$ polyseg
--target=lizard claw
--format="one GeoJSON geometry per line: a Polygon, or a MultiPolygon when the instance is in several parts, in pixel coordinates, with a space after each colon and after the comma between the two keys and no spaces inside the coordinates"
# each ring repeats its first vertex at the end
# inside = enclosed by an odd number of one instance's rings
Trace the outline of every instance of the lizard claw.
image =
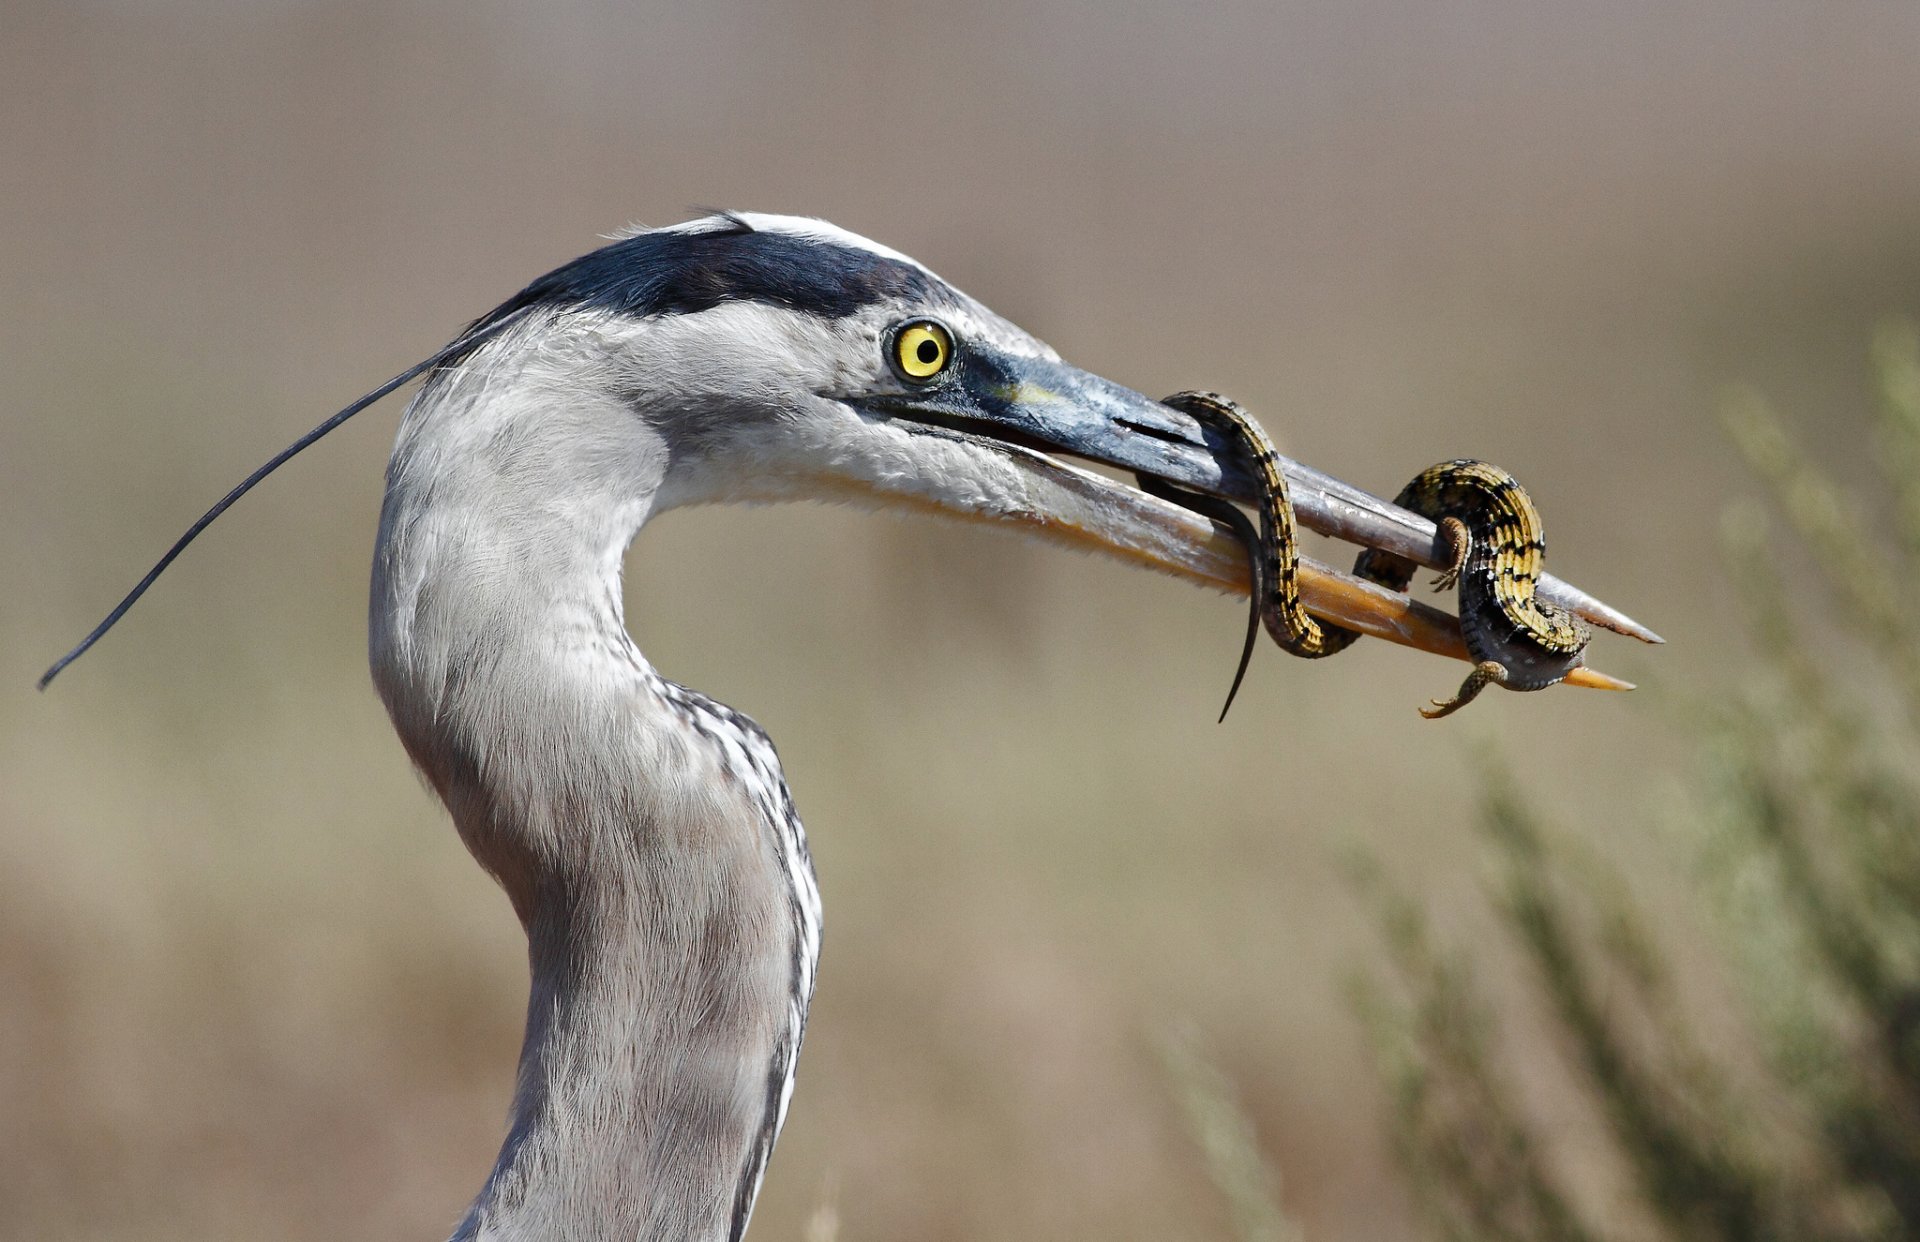
{"type": "Polygon", "coordinates": [[[1489,660],[1478,663],[1464,681],[1455,697],[1448,701],[1430,700],[1432,707],[1419,709],[1422,716],[1427,719],[1438,719],[1451,714],[1468,704],[1489,684],[1504,684],[1507,679],[1507,670],[1497,662],[1489,660]]]}
{"type": "Polygon", "coordinates": [[[1467,525],[1458,518],[1449,516],[1438,522],[1438,531],[1448,547],[1450,558],[1448,567],[1433,578],[1432,584],[1434,591],[1448,591],[1457,587],[1460,575],[1470,557],[1472,537],[1467,525]]]}

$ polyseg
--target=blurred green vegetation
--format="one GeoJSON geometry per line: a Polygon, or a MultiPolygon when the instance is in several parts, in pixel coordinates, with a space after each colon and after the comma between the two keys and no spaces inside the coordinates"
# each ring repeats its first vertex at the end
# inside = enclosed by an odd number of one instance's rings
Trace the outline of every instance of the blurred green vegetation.
{"type": "MultiPolygon", "coordinates": [[[[1580,811],[1604,798],[1660,798],[1685,762],[1654,696],[1739,675],[1747,648],[1719,637],[1738,604],[1725,574],[1700,572],[1737,466],[1708,412],[1730,374],[1830,422],[1802,431],[1843,480],[1862,475],[1871,446],[1850,419],[1862,335],[1887,308],[1920,304],[1920,95],[1912,87],[1920,8],[1901,0],[1849,5],[1439,6],[1404,0],[1332,5],[702,5],[10,0],[0,42],[0,157],[14,176],[0,246],[0,825],[0,1238],[30,1242],[443,1237],[496,1155],[525,1012],[524,938],[412,772],[366,679],[364,584],[398,402],[359,417],[216,524],[102,647],[42,696],[32,682],[213,498],[320,417],[431,350],[481,310],[626,222],[669,223],[697,203],[819,214],[913,254],[1090,369],[1147,392],[1216,386],[1248,402],[1289,453],[1365,487],[1392,489],[1431,460],[1483,454],[1524,478],[1549,518],[1553,568],[1667,634],[1659,652],[1602,636],[1592,658],[1646,690],[1503,695],[1441,726],[1413,710],[1458,675],[1384,642],[1331,662],[1259,658],[1226,726],[1212,725],[1244,617],[1237,602],[993,532],[816,507],[671,513],[629,555],[628,623],[660,669],[753,715],[775,736],[808,827],[828,906],[825,955],[794,1107],[754,1220],[755,1239],[1229,1238],[1236,1227],[1213,1170],[1139,1029],[1190,1014],[1245,1126],[1286,1179],[1275,1194],[1314,1242],[1407,1238],[1414,1208],[1381,1138],[1380,1093],[1339,984],[1371,926],[1327,864],[1328,839],[1354,838],[1411,877],[1439,933],[1474,936],[1484,912],[1464,846],[1479,781],[1461,741],[1488,738],[1664,919],[1675,904],[1670,850],[1580,811]]],[[[1553,1044],[1524,1020],[1504,1029],[1516,1094],[1580,1173],[1594,1126],[1550,1089],[1553,1044]]],[[[1687,989],[1713,954],[1684,936],[1668,944],[1687,989]]],[[[1482,975],[1494,1005],[1522,972],[1482,975]]]]}
{"type": "Polygon", "coordinates": [[[1167,1080],[1212,1187],[1227,1211],[1231,1237],[1240,1242],[1305,1242],[1305,1231],[1281,1209],[1279,1178],[1263,1152],[1256,1125],[1243,1106],[1233,1082],[1203,1047],[1198,1031],[1188,1024],[1170,1030],[1161,1037],[1160,1054],[1167,1080]]]}
{"type": "Polygon", "coordinates": [[[1530,977],[1589,1115],[1603,1122],[1612,1186],[1601,1192],[1527,1106],[1527,1074],[1496,1030],[1485,946],[1448,947],[1421,908],[1374,863],[1356,867],[1385,933],[1392,983],[1363,979],[1355,990],[1390,1090],[1392,1138],[1431,1228],[1446,1239],[1582,1242],[1644,1237],[1689,1242],[1891,1242],[1920,1234],[1920,332],[1906,321],[1886,324],[1874,339],[1877,465],[1888,495],[1869,510],[1829,477],[1757,391],[1737,390],[1723,402],[1722,423],[1793,537],[1782,539],[1757,501],[1727,509],[1724,547],[1760,659],[1760,672],[1688,709],[1684,723],[1700,742],[1704,772],[1680,819],[1744,1004],[1730,1025],[1673,964],[1679,930],[1634,900],[1613,866],[1544,825],[1504,774],[1490,770],[1481,821],[1501,927],[1531,967],[1530,977]]]}

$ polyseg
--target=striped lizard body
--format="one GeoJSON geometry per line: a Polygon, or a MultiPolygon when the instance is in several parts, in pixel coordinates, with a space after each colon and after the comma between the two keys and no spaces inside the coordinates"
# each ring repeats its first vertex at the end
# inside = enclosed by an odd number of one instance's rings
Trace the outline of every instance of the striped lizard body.
{"type": "MultiPolygon", "coordinates": [[[[1488,683],[1529,691],[1555,684],[1580,665],[1589,630],[1570,614],[1534,596],[1545,551],[1539,515],[1522,488],[1507,472],[1484,462],[1460,459],[1429,467],[1403,489],[1395,503],[1435,520],[1451,552],[1451,566],[1434,581],[1439,589],[1458,587],[1461,630],[1475,667],[1454,697],[1421,712],[1430,719],[1449,715],[1472,700],[1488,683]]],[[[1307,613],[1298,592],[1298,532],[1277,451],[1263,429],[1237,403],[1216,393],[1189,391],[1166,398],[1165,403],[1231,436],[1264,490],[1257,532],[1240,508],[1222,499],[1183,491],[1143,476],[1142,487],[1223,522],[1248,548],[1252,580],[1251,607],[1246,641],[1227,702],[1229,708],[1242,681],[1261,623],[1284,651],[1308,659],[1341,652],[1361,635],[1320,621],[1307,613]]],[[[1415,562],[1370,548],[1355,560],[1355,575],[1403,592],[1418,571],[1415,562]]]]}
{"type": "MultiPolygon", "coordinates": [[[[1537,690],[1558,683],[1580,664],[1591,630],[1572,614],[1537,597],[1534,591],[1542,570],[1545,546],[1539,513],[1517,481],[1503,469],[1481,461],[1458,458],[1425,469],[1400,492],[1394,503],[1434,520],[1452,553],[1451,566],[1434,581],[1439,590],[1458,586],[1462,636],[1476,664],[1453,699],[1435,702],[1421,714],[1435,719],[1460,709],[1490,683],[1516,690],[1537,690]]],[[[1356,560],[1355,574],[1403,591],[1419,568],[1412,561],[1370,548],[1356,560]]]]}
{"type": "Polygon", "coordinates": [[[1237,403],[1215,392],[1185,391],[1163,399],[1163,403],[1231,436],[1263,490],[1257,534],[1244,513],[1229,501],[1176,488],[1149,475],[1136,476],[1145,490],[1214,518],[1234,531],[1249,552],[1251,584],[1248,628],[1238,668],[1221,714],[1223,720],[1242,682],[1262,623],[1276,644],[1291,654],[1304,658],[1319,658],[1339,653],[1362,636],[1358,632],[1319,621],[1304,608],[1298,589],[1298,532],[1286,480],[1274,445],[1262,427],[1237,403]]]}

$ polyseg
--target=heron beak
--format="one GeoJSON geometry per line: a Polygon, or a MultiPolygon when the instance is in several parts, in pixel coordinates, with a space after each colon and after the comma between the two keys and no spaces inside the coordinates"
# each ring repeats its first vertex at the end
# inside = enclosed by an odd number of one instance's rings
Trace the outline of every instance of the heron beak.
{"type": "MultiPolygon", "coordinates": [[[[957,438],[998,455],[1017,468],[1027,485],[1021,498],[970,495],[963,506],[931,496],[934,507],[974,519],[1020,521],[1061,542],[1087,546],[1218,589],[1244,594],[1251,590],[1246,550],[1233,535],[1201,515],[1056,459],[1060,453],[1166,480],[1182,488],[1253,505],[1263,500],[1260,484],[1221,434],[1186,415],[1120,385],[1055,360],[974,348],[940,382],[923,390],[871,396],[859,404],[881,414],[915,423],[920,434],[957,438]]],[[[1283,457],[1296,516],[1306,527],[1364,546],[1381,548],[1437,569],[1446,566],[1449,554],[1431,521],[1283,457]]],[[[1308,610],[1336,624],[1441,655],[1470,661],[1454,616],[1303,557],[1299,589],[1308,610]]],[[[1579,589],[1549,576],[1538,584],[1541,595],[1597,625],[1650,642],[1663,641],[1652,631],[1579,589]]],[[[1581,667],[1567,683],[1622,690],[1630,684],[1581,667]]]]}

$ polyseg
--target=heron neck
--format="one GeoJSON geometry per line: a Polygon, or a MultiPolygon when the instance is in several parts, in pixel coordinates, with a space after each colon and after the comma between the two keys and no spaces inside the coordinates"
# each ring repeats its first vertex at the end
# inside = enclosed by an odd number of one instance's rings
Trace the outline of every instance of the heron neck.
{"type": "Polygon", "coordinates": [[[527,1024],[508,1134],[494,1171],[455,1238],[669,1239],[690,1242],[740,1237],[784,1100],[768,1087],[772,1068],[783,1083],[796,1046],[792,878],[714,738],[693,728],[627,636],[620,613],[620,556],[645,511],[645,498],[596,506],[581,479],[566,495],[502,482],[500,464],[450,450],[449,439],[471,431],[419,406],[411,410],[390,473],[375,563],[370,638],[374,677],[407,750],[447,805],[470,852],[504,886],[528,935],[531,982],[527,1024]]]}

